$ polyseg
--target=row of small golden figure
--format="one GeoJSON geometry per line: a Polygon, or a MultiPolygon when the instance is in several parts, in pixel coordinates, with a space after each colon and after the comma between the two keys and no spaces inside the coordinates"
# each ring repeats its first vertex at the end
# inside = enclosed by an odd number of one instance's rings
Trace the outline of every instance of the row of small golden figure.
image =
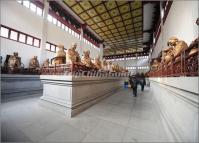
{"type": "MultiPolygon", "coordinates": [[[[90,51],[88,50],[83,52],[83,58],[81,59],[78,52],[76,51],[77,45],[76,43],[73,43],[69,49],[68,49],[66,53],[64,50],[64,46],[62,45],[58,45],[58,52],[57,50],[56,55],[52,62],[53,65],[66,64],[70,64],[72,63],[80,65],[85,65],[87,67],[96,69],[101,70],[109,71],[114,72],[128,72],[127,70],[121,67],[117,64],[112,64],[112,62],[111,61],[107,62],[104,58],[103,62],[100,61],[100,57],[99,55],[95,58],[93,63],[90,57],[90,51]]],[[[48,59],[44,62],[43,66],[49,66],[49,61],[48,59]]]]}
{"type": "MultiPolygon", "coordinates": [[[[170,65],[172,62],[172,60],[176,60],[176,61],[180,59],[181,53],[188,48],[188,46],[186,42],[175,37],[171,37],[168,41],[167,44],[169,47],[162,51],[161,52],[157,58],[152,61],[151,65],[152,69],[156,69],[160,67],[162,65],[160,64],[166,65],[170,65]]],[[[190,47],[189,45],[190,50],[188,54],[188,56],[190,56],[198,52],[198,38],[196,38],[190,45],[190,47]]]]}

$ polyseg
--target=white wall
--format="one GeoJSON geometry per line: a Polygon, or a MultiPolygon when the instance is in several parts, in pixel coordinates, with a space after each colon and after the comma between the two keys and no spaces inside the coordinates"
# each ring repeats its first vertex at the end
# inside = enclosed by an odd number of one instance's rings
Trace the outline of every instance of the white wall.
{"type": "Polygon", "coordinates": [[[199,103],[198,96],[199,91],[198,90],[198,78],[196,77],[172,77],[168,78],[150,78],[151,84],[151,90],[155,100],[153,101],[156,101],[158,108],[161,114],[161,118],[164,125],[168,132],[168,133],[172,133],[171,136],[173,136],[176,140],[176,142],[197,142],[199,141],[198,136],[198,107],[199,103]]]}
{"type": "MultiPolygon", "coordinates": [[[[36,37],[41,39],[42,35],[42,17],[41,17],[37,15],[29,9],[16,2],[15,0],[11,1],[10,1],[2,0],[4,1],[0,1],[1,9],[1,24],[5,25],[12,28],[25,33],[36,37]]],[[[7,54],[11,54],[14,52],[18,52],[20,57],[22,58],[22,62],[24,63],[26,68],[28,66],[29,60],[32,56],[37,55],[40,59],[40,48],[38,48],[24,44],[20,43],[10,40],[4,38],[0,38],[1,40],[1,55],[3,58],[3,63],[7,54]]],[[[79,49],[80,41],[80,40],[76,38],[67,32],[53,24],[49,22],[48,21],[47,40],[47,41],[58,45],[58,44],[62,44],[66,47],[64,48],[69,48],[71,44],[71,43],[76,42],[78,45],[77,51],[80,52],[80,47],[79,49]]],[[[83,43],[83,50],[88,49],[91,51],[91,56],[92,58],[96,57],[99,52],[99,49],[96,49],[85,43],[83,43]]],[[[46,58],[50,59],[55,56],[55,53],[47,51],[46,52],[46,58]]]]}
{"type": "Polygon", "coordinates": [[[163,26],[163,29],[155,47],[154,52],[153,50],[152,58],[154,58],[158,56],[159,52],[163,49],[167,47],[167,41],[170,37],[174,36],[180,39],[185,41],[188,45],[194,40],[198,37],[198,28],[195,22],[198,17],[199,1],[194,0],[190,0],[188,1],[173,1],[172,5],[169,12],[166,20],[163,26]]]}

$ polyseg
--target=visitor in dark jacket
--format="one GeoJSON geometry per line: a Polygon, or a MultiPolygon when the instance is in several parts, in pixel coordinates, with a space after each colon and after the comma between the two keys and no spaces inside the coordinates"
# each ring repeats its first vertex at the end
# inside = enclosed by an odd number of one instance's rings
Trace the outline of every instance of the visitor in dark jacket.
{"type": "Polygon", "coordinates": [[[144,86],[146,85],[146,81],[144,73],[142,73],[140,77],[141,90],[144,91],[144,86]]]}
{"type": "Polygon", "coordinates": [[[138,81],[136,76],[132,76],[132,78],[131,76],[129,80],[132,90],[133,88],[133,94],[136,98],[137,94],[137,87],[138,81]]]}

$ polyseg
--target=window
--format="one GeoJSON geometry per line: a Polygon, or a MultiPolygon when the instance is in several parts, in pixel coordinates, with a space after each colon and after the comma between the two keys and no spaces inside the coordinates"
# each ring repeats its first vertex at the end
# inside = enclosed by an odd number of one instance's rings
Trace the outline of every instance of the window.
{"type": "Polygon", "coordinates": [[[68,27],[66,25],[65,27],[65,31],[68,31],[68,27]]]}
{"type": "Polygon", "coordinates": [[[48,43],[46,43],[46,49],[49,50],[50,50],[50,44],[48,43]]]}
{"type": "Polygon", "coordinates": [[[8,28],[2,27],[1,28],[1,36],[4,37],[8,38],[9,30],[8,28]]]}
{"type": "Polygon", "coordinates": [[[33,38],[29,36],[27,38],[27,44],[32,45],[33,43],[33,38]]]}
{"type": "Polygon", "coordinates": [[[31,11],[36,12],[36,5],[32,3],[30,3],[30,9],[31,11]]]}
{"type": "Polygon", "coordinates": [[[71,35],[71,29],[69,27],[69,32],[71,35]]]}
{"type": "Polygon", "coordinates": [[[49,22],[52,22],[52,16],[48,14],[47,18],[49,22]]]}
{"type": "Polygon", "coordinates": [[[37,15],[42,16],[42,9],[38,7],[37,7],[36,11],[37,15]]]}
{"type": "Polygon", "coordinates": [[[23,1],[23,5],[28,8],[30,7],[30,2],[28,1],[23,1]]]}
{"type": "Polygon", "coordinates": [[[15,31],[11,30],[10,37],[10,39],[17,40],[18,33],[15,31]]]}
{"type": "Polygon", "coordinates": [[[74,31],[72,29],[72,34],[74,37],[74,31]]]}
{"type": "Polygon", "coordinates": [[[57,26],[60,27],[61,27],[61,22],[59,21],[57,21],[57,26]]]}
{"type": "Polygon", "coordinates": [[[22,0],[17,0],[18,3],[22,3],[22,0]]]}
{"type": "Polygon", "coordinates": [[[55,24],[56,26],[57,20],[57,19],[53,17],[52,20],[54,25],[55,24]]]}
{"type": "Polygon", "coordinates": [[[37,47],[39,47],[39,39],[34,38],[34,42],[33,45],[37,47]]]}
{"type": "Polygon", "coordinates": [[[26,38],[26,35],[25,35],[21,33],[19,35],[19,42],[21,42],[25,43],[26,41],[25,42],[26,38]]]}
{"type": "Polygon", "coordinates": [[[61,27],[63,28],[61,29],[65,29],[65,25],[62,23],[61,27]]]}
{"type": "Polygon", "coordinates": [[[51,51],[55,52],[55,46],[53,45],[51,45],[51,51]]]}

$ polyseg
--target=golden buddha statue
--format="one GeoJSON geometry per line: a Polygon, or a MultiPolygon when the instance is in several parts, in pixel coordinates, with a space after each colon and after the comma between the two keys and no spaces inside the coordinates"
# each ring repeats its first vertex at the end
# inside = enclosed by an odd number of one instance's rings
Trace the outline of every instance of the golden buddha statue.
{"type": "Polygon", "coordinates": [[[40,68],[39,62],[38,61],[37,56],[34,56],[34,57],[30,59],[29,65],[29,69],[32,71],[38,71],[40,68]]]}
{"type": "Polygon", "coordinates": [[[114,72],[115,64],[114,66],[110,60],[108,63],[108,71],[113,72],[114,72]]]}
{"type": "Polygon", "coordinates": [[[88,67],[93,68],[94,67],[94,63],[93,65],[91,58],[90,57],[90,51],[88,50],[83,52],[84,56],[83,55],[82,61],[83,65],[87,66],[88,67]]]}
{"type": "Polygon", "coordinates": [[[42,67],[48,67],[50,63],[49,60],[50,59],[46,59],[42,65],[42,67]]]}
{"type": "Polygon", "coordinates": [[[53,60],[53,64],[58,64],[56,65],[63,64],[65,63],[66,53],[64,50],[64,46],[63,45],[59,45],[57,46],[58,50],[56,53],[55,58],[53,60]]]}
{"type": "Polygon", "coordinates": [[[94,63],[95,67],[99,70],[102,69],[102,64],[100,60],[100,56],[99,55],[95,58],[94,59],[94,63]]]}
{"type": "Polygon", "coordinates": [[[107,59],[103,59],[102,65],[102,69],[106,71],[108,70],[108,64],[106,60],[107,59]]]}
{"type": "Polygon", "coordinates": [[[16,52],[14,52],[13,55],[10,56],[8,60],[8,63],[6,68],[8,68],[8,71],[11,72],[17,71],[21,70],[22,66],[21,68],[21,61],[19,56],[18,58],[18,53],[16,52]]]}
{"type": "Polygon", "coordinates": [[[180,54],[186,49],[188,48],[187,43],[185,41],[179,40],[179,39],[175,37],[172,37],[168,40],[167,45],[173,48],[173,55],[175,59],[176,57],[176,60],[180,58],[180,54]]]}
{"type": "Polygon", "coordinates": [[[66,57],[66,63],[71,63],[69,64],[73,63],[77,63],[81,64],[81,60],[78,52],[76,51],[75,51],[77,47],[77,44],[76,43],[72,43],[71,47],[67,50],[66,57]]]}

